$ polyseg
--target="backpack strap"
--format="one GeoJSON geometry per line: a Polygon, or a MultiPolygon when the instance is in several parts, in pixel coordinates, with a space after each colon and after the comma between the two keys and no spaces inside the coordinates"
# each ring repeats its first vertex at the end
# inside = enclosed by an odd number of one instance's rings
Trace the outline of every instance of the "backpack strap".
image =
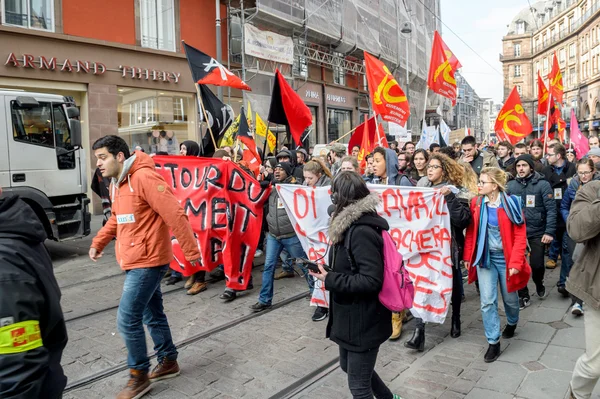
{"type": "Polygon", "coordinates": [[[345,236],[344,241],[344,247],[346,251],[349,262],[350,262],[351,268],[352,273],[355,274],[358,272],[358,268],[355,261],[351,251],[351,237],[352,233],[356,226],[352,225],[348,230],[345,236]]]}

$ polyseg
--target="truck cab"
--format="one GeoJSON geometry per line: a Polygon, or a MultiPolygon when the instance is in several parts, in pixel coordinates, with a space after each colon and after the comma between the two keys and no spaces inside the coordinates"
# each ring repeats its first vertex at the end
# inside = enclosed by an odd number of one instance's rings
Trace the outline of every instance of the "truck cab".
{"type": "Polygon", "coordinates": [[[63,241],[80,238],[90,234],[90,224],[91,216],[88,210],[89,200],[86,195],[87,189],[86,156],[82,147],[81,126],[79,119],[79,111],[72,98],[51,94],[26,92],[0,89],[0,185],[2,189],[2,196],[17,195],[31,206],[43,224],[49,239],[63,241]]]}

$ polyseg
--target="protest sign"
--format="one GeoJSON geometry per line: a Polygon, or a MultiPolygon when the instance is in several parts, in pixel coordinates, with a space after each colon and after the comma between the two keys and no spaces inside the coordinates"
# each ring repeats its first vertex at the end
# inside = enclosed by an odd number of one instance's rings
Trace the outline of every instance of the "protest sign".
{"type": "MultiPolygon", "coordinates": [[[[378,209],[379,215],[386,219],[390,226],[389,231],[404,259],[405,265],[415,286],[415,296],[411,313],[427,322],[443,323],[448,310],[452,289],[451,233],[449,213],[443,196],[436,189],[375,185],[369,185],[370,191],[378,193],[382,201],[378,209]]],[[[328,263],[327,253],[329,249],[328,226],[329,218],[327,209],[331,203],[330,194],[330,187],[311,188],[294,185],[277,185],[278,192],[302,245],[310,260],[320,263],[328,263]]],[[[327,306],[329,302],[328,294],[323,286],[315,288],[311,303],[320,306],[327,306]]]]}
{"type": "Polygon", "coordinates": [[[175,156],[156,156],[154,159],[157,172],[165,179],[182,205],[196,236],[201,256],[201,261],[199,267],[194,267],[185,259],[176,239],[172,238],[174,259],[171,263],[171,269],[182,272],[183,276],[189,276],[201,270],[210,271],[223,264],[226,277],[227,287],[240,290],[245,289],[251,276],[253,260],[261,230],[264,202],[269,198],[270,188],[262,188],[257,180],[232,162],[219,159],[175,156]]]}

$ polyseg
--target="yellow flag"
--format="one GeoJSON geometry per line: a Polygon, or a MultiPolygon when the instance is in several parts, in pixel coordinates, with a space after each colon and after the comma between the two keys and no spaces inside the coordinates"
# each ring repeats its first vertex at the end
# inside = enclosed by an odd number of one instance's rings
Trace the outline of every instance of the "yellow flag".
{"type": "Polygon", "coordinates": [[[238,115],[235,120],[225,133],[219,144],[220,147],[229,146],[233,146],[235,141],[234,138],[238,130],[239,126],[240,119],[240,115],[238,115]]]}
{"type": "Polygon", "coordinates": [[[252,117],[252,113],[251,104],[249,100],[248,101],[247,113],[246,115],[248,123],[251,124],[253,120],[252,117]]]}
{"type": "Polygon", "coordinates": [[[268,131],[268,135],[267,140],[269,147],[270,152],[273,153],[274,153],[276,145],[277,138],[276,137],[269,129],[268,131]]]}
{"type": "Polygon", "coordinates": [[[260,114],[256,113],[256,135],[260,136],[264,138],[265,138],[267,134],[267,130],[268,130],[266,125],[259,115],[260,114]]]}

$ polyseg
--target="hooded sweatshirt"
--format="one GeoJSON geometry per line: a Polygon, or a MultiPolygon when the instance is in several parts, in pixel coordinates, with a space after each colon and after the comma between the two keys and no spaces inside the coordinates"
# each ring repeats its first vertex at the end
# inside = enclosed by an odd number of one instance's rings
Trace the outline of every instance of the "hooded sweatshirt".
{"type": "Polygon", "coordinates": [[[396,185],[400,185],[400,176],[398,172],[398,159],[395,151],[386,148],[385,151],[386,168],[386,172],[387,182],[379,177],[374,175],[373,178],[368,181],[370,183],[377,184],[396,185]]]}
{"type": "Polygon", "coordinates": [[[112,210],[112,217],[93,240],[92,247],[99,251],[103,250],[113,237],[117,236],[116,251],[117,260],[123,270],[162,266],[170,263],[173,258],[170,231],[178,239],[187,261],[194,261],[200,258],[198,246],[187,216],[168,184],[155,170],[154,162],[147,154],[137,151],[124,162],[122,173],[118,179],[113,179],[111,184],[112,210]]]}
{"type": "Polygon", "coordinates": [[[46,238],[44,227],[32,209],[16,196],[0,199],[0,398],[61,398],[67,379],[60,364],[63,350],[67,342],[67,331],[60,303],[61,293],[53,273],[51,258],[43,244],[46,238]],[[5,346],[6,341],[1,339],[2,335],[12,337],[13,342],[20,342],[18,346],[12,343],[5,346]],[[39,327],[39,337],[34,331],[39,327]],[[21,341],[13,341],[18,336],[21,341]]]}

